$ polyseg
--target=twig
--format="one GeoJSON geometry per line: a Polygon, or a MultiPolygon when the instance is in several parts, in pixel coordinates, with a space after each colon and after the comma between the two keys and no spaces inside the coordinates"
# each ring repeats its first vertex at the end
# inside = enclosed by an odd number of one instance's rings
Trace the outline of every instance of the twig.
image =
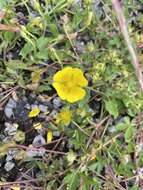
{"type": "Polygon", "coordinates": [[[0,110],[2,110],[3,106],[7,100],[8,100],[10,95],[20,87],[16,86],[11,89],[10,90],[0,101],[0,110]]]}
{"type": "Polygon", "coordinates": [[[22,145],[17,144],[16,146],[11,146],[14,148],[19,148],[27,150],[39,151],[42,150],[46,152],[47,153],[51,153],[55,154],[66,155],[66,153],[64,152],[56,151],[52,150],[48,150],[42,147],[40,148],[33,147],[29,147],[22,145]]]}
{"type": "Polygon", "coordinates": [[[137,57],[135,50],[132,45],[131,39],[130,39],[126,23],[126,21],[123,11],[119,2],[119,0],[112,0],[112,4],[117,16],[118,21],[120,26],[121,31],[127,46],[132,59],[132,64],[135,70],[136,74],[137,77],[142,91],[143,91],[143,77],[142,70],[137,57]]]}
{"type": "Polygon", "coordinates": [[[4,18],[5,12],[4,11],[0,11],[0,21],[4,18]]]}
{"type": "Polygon", "coordinates": [[[71,122],[82,132],[86,135],[90,137],[90,135],[83,129],[74,121],[71,122]]]}
{"type": "Polygon", "coordinates": [[[93,138],[97,131],[100,126],[102,126],[102,124],[110,117],[108,116],[104,118],[100,123],[96,124],[88,120],[90,124],[92,124],[95,128],[92,133],[88,141],[87,140],[86,150],[88,148],[93,139],[93,138]]]}
{"type": "Polygon", "coordinates": [[[8,31],[13,32],[19,32],[20,30],[20,28],[18,27],[14,27],[2,24],[0,24],[0,30],[8,31]]]}

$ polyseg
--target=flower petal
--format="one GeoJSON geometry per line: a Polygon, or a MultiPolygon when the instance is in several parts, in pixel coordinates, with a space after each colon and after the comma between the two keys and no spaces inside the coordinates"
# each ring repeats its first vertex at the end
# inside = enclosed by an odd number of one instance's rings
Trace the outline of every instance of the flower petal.
{"type": "Polygon", "coordinates": [[[88,84],[88,82],[84,76],[82,70],[78,69],[79,68],[74,68],[72,74],[73,72],[73,83],[77,84],[77,86],[86,87],[88,84]]]}
{"type": "Polygon", "coordinates": [[[66,86],[64,84],[56,82],[55,83],[54,81],[53,86],[56,90],[58,94],[59,97],[63,100],[65,100],[67,96],[66,97],[67,93],[66,95],[67,90],[66,86]]]}
{"type": "Polygon", "coordinates": [[[74,87],[70,90],[72,91],[68,93],[66,100],[71,103],[73,103],[84,98],[85,94],[85,90],[79,87],[74,87]]]}
{"type": "Polygon", "coordinates": [[[35,117],[40,113],[40,109],[37,107],[35,108],[34,108],[30,111],[28,116],[31,117],[29,118],[35,117]]]}
{"type": "Polygon", "coordinates": [[[65,68],[60,71],[59,71],[55,74],[53,78],[54,82],[63,82],[70,81],[71,80],[72,72],[73,71],[72,67],[65,67],[65,68]]]}

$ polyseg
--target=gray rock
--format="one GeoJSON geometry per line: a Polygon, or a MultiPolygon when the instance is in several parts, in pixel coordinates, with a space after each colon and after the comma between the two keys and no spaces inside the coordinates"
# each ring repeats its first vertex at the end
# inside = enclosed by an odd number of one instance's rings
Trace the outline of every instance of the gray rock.
{"type": "Polygon", "coordinates": [[[8,163],[7,161],[4,167],[4,169],[8,172],[14,168],[15,164],[14,163],[9,161],[8,163]]]}
{"type": "Polygon", "coordinates": [[[10,136],[15,135],[17,130],[16,126],[11,124],[7,122],[6,121],[4,125],[6,126],[6,127],[4,131],[5,135],[9,135],[10,136]]]}
{"type": "Polygon", "coordinates": [[[14,112],[13,114],[13,109],[11,107],[7,107],[7,106],[6,104],[4,111],[5,114],[7,118],[11,118],[12,115],[13,117],[14,112]]]}
{"type": "Polygon", "coordinates": [[[12,160],[14,157],[17,151],[18,150],[9,150],[7,155],[6,160],[7,162],[12,160]]]}
{"type": "Polygon", "coordinates": [[[39,135],[35,137],[32,144],[35,146],[40,146],[45,144],[46,142],[43,136],[39,135]]]}
{"type": "Polygon", "coordinates": [[[25,102],[29,101],[28,100],[27,97],[23,96],[25,97],[22,97],[22,101],[25,102]]]}
{"type": "Polygon", "coordinates": [[[7,162],[12,160],[13,158],[13,156],[8,154],[6,158],[6,160],[7,162]]]}
{"type": "Polygon", "coordinates": [[[16,100],[15,102],[11,97],[5,107],[4,112],[7,118],[10,118],[13,114],[13,109],[16,108],[17,102],[16,104],[16,100]]]}
{"type": "Polygon", "coordinates": [[[47,106],[46,106],[42,104],[40,104],[39,107],[40,111],[43,112],[47,112],[47,106]]]}
{"type": "Polygon", "coordinates": [[[12,124],[8,122],[5,122],[4,125],[6,127],[12,127],[12,124]]]}
{"type": "Polygon", "coordinates": [[[46,115],[43,113],[42,113],[38,115],[38,119],[39,118],[43,119],[46,118],[46,115]]]}
{"type": "Polygon", "coordinates": [[[62,103],[59,97],[57,97],[53,99],[53,105],[55,109],[59,108],[62,104],[62,103]]]}
{"type": "Polygon", "coordinates": [[[56,118],[56,117],[58,113],[56,110],[52,110],[52,112],[50,114],[51,117],[56,118]]]}
{"type": "Polygon", "coordinates": [[[6,105],[6,107],[9,107],[13,109],[14,108],[16,108],[17,102],[16,104],[16,100],[15,102],[11,97],[6,105]]]}
{"type": "Polygon", "coordinates": [[[30,110],[31,106],[27,103],[25,106],[25,108],[30,110]]]}
{"type": "Polygon", "coordinates": [[[31,106],[31,110],[32,109],[38,108],[38,105],[36,104],[32,104],[31,106]]]}
{"type": "Polygon", "coordinates": [[[13,136],[6,136],[3,140],[4,143],[7,143],[13,140],[13,136]]]}
{"type": "Polygon", "coordinates": [[[3,141],[5,137],[5,135],[1,134],[0,135],[0,141],[3,141]]]}
{"type": "Polygon", "coordinates": [[[32,93],[31,92],[30,97],[35,98],[36,98],[36,94],[32,93]]]}
{"type": "Polygon", "coordinates": [[[113,126],[109,127],[108,130],[111,134],[112,133],[116,132],[116,128],[113,124],[113,126]]]}

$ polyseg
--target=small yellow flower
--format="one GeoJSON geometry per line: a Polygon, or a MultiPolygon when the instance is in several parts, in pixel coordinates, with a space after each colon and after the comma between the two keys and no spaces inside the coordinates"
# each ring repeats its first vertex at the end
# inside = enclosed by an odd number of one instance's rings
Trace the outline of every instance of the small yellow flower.
{"type": "Polygon", "coordinates": [[[58,124],[61,123],[65,125],[69,125],[70,122],[72,117],[72,112],[68,109],[64,109],[59,113],[58,114],[56,119],[56,123],[58,124]]]}
{"type": "Polygon", "coordinates": [[[28,116],[31,117],[29,118],[35,117],[40,113],[40,109],[36,107],[37,108],[34,108],[30,111],[28,116]]]}
{"type": "Polygon", "coordinates": [[[52,130],[48,130],[47,135],[47,143],[48,143],[52,142],[53,136],[52,130]]]}
{"type": "Polygon", "coordinates": [[[53,80],[53,86],[56,90],[59,96],[62,100],[66,100],[71,103],[73,103],[84,98],[85,94],[85,90],[82,88],[85,87],[88,85],[88,82],[84,76],[82,70],[81,70],[77,68],[67,67],[59,71],[54,75],[53,80]]]}

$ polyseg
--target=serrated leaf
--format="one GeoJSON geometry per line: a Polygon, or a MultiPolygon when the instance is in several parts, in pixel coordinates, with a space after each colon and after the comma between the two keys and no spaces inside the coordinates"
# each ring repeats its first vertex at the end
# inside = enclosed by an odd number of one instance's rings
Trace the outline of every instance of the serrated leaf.
{"type": "Polygon", "coordinates": [[[23,58],[27,58],[26,57],[32,50],[33,52],[33,48],[32,44],[28,42],[29,43],[26,43],[22,49],[21,48],[20,54],[23,58]]]}
{"type": "Polygon", "coordinates": [[[70,165],[73,163],[76,158],[76,154],[72,151],[71,151],[67,153],[67,157],[66,157],[69,164],[70,165]]]}
{"type": "Polygon", "coordinates": [[[129,126],[126,130],[125,133],[124,137],[125,135],[125,140],[126,142],[130,142],[130,141],[132,138],[134,133],[134,129],[133,126],[129,126]]]}
{"type": "Polygon", "coordinates": [[[116,129],[117,131],[121,131],[125,130],[128,126],[124,123],[120,123],[116,125],[116,129]]]}
{"type": "Polygon", "coordinates": [[[36,57],[39,59],[48,59],[49,55],[48,57],[48,50],[46,49],[43,50],[36,53],[36,57]]]}
{"type": "Polygon", "coordinates": [[[79,188],[79,183],[80,181],[79,176],[79,172],[78,171],[74,171],[72,172],[74,173],[70,174],[64,178],[65,183],[67,184],[68,190],[76,190],[77,188],[78,186],[79,188]]]}
{"type": "Polygon", "coordinates": [[[41,37],[37,40],[36,45],[39,50],[42,50],[44,47],[45,49],[48,44],[49,39],[45,37],[41,37]]]}
{"type": "Polygon", "coordinates": [[[115,117],[113,118],[117,118],[119,114],[118,105],[117,101],[114,99],[113,100],[105,101],[106,110],[112,115],[115,117]]]}
{"type": "Polygon", "coordinates": [[[21,61],[19,60],[9,60],[11,61],[5,62],[5,64],[8,69],[15,70],[19,69],[22,70],[27,69],[27,65],[21,61]]]}

